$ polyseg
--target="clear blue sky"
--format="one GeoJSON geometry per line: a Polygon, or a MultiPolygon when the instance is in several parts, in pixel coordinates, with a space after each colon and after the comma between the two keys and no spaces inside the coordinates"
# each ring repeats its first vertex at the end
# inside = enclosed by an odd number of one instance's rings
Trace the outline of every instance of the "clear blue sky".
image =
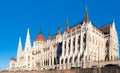
{"type": "MultiPolygon", "coordinates": [[[[40,27],[42,27],[42,30],[45,37],[47,38],[48,32],[49,30],[51,35],[54,35],[57,31],[58,24],[60,24],[62,32],[63,32],[65,28],[66,18],[68,17],[69,22],[70,26],[72,26],[83,20],[85,10],[86,6],[87,5],[90,19],[94,25],[99,27],[107,24],[112,22],[113,18],[114,19],[116,24],[116,28],[118,32],[118,36],[120,37],[120,1],[118,0],[0,0],[0,69],[4,69],[5,67],[9,66],[9,62],[11,57],[16,57],[18,44],[18,39],[21,35],[22,39],[22,44],[24,49],[25,40],[26,36],[27,28],[28,26],[30,29],[31,41],[33,42],[35,38],[39,33],[40,31],[40,27]]],[[[119,41],[120,43],[120,38],[119,41]]]]}

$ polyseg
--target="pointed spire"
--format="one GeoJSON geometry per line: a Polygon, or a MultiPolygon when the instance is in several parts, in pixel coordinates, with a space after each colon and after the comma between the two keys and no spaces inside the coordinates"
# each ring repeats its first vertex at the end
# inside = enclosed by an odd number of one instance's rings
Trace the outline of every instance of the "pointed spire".
{"type": "Polygon", "coordinates": [[[115,24],[115,20],[113,18],[112,24],[115,24]]]}
{"type": "Polygon", "coordinates": [[[66,20],[66,32],[69,32],[69,26],[68,17],[66,20]]]}
{"type": "Polygon", "coordinates": [[[84,19],[85,23],[89,22],[88,10],[87,5],[86,7],[84,19]]]}
{"type": "Polygon", "coordinates": [[[22,46],[21,37],[19,37],[18,49],[18,54],[22,52],[23,50],[22,51],[22,46]]]}
{"type": "Polygon", "coordinates": [[[27,30],[26,41],[25,46],[25,50],[27,50],[31,48],[31,42],[30,38],[29,27],[27,30]]]}
{"type": "Polygon", "coordinates": [[[40,28],[40,34],[42,34],[42,28],[40,28]]]}
{"type": "Polygon", "coordinates": [[[60,29],[60,24],[58,24],[58,34],[61,34],[60,29]]]}
{"type": "Polygon", "coordinates": [[[113,29],[116,30],[115,25],[115,20],[113,18],[112,25],[113,29]]]}
{"type": "Polygon", "coordinates": [[[48,32],[48,40],[50,40],[50,32],[48,32]]]}
{"type": "Polygon", "coordinates": [[[67,16],[66,23],[66,27],[69,27],[68,17],[67,16]]]}

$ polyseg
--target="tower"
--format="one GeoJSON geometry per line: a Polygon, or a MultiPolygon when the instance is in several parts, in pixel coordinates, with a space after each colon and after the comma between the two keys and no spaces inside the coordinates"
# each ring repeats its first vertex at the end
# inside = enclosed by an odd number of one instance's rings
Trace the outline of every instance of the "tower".
{"type": "Polygon", "coordinates": [[[31,43],[30,38],[29,27],[27,30],[26,40],[25,45],[25,51],[28,51],[31,47],[31,43]]]}

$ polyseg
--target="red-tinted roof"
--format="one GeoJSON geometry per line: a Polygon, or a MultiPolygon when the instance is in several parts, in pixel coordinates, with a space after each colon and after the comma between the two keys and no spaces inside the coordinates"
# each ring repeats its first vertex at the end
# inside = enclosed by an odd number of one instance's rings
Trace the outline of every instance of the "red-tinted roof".
{"type": "Polygon", "coordinates": [[[101,28],[99,29],[105,34],[111,33],[110,32],[110,28],[112,24],[110,24],[101,28]]]}
{"type": "Polygon", "coordinates": [[[73,31],[77,30],[81,28],[81,24],[77,24],[77,25],[71,28],[70,29],[71,32],[75,32],[73,31]]]}
{"type": "Polygon", "coordinates": [[[46,40],[42,34],[40,34],[36,37],[35,41],[42,41],[46,42],[46,40]]]}

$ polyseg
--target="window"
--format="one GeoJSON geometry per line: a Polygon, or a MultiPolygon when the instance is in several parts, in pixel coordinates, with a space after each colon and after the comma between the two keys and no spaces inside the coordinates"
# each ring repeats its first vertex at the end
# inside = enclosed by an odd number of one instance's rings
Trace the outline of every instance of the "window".
{"type": "Polygon", "coordinates": [[[77,62],[77,55],[74,60],[74,62],[77,62]]]}
{"type": "Polygon", "coordinates": [[[61,61],[61,64],[63,64],[63,58],[61,61]]]}
{"type": "Polygon", "coordinates": [[[68,46],[70,49],[71,40],[69,40],[69,46],[68,46]]]}
{"type": "Polygon", "coordinates": [[[70,46],[71,40],[69,40],[68,52],[69,55],[70,53],[70,46]]]}
{"type": "Polygon", "coordinates": [[[65,40],[64,51],[64,55],[66,55],[66,42],[65,40]]]}
{"type": "Polygon", "coordinates": [[[75,37],[73,40],[73,52],[75,52],[75,37]]]}
{"type": "Polygon", "coordinates": [[[72,56],[69,61],[71,64],[72,60],[72,56]]]}
{"type": "Polygon", "coordinates": [[[66,64],[68,59],[66,57],[65,62],[66,64]]]}
{"type": "Polygon", "coordinates": [[[75,46],[75,37],[73,40],[73,46],[75,46]]]}
{"type": "Polygon", "coordinates": [[[78,45],[80,45],[80,35],[78,38],[78,45]]]}

